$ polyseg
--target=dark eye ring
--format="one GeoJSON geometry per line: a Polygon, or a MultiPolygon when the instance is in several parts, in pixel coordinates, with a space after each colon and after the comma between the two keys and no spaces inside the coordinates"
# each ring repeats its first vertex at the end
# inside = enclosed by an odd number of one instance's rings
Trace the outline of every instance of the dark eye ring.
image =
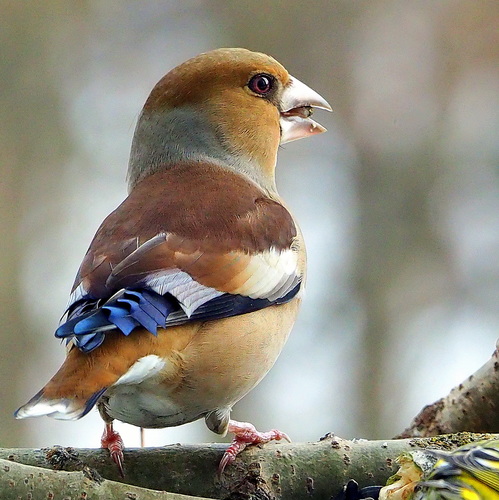
{"type": "Polygon", "coordinates": [[[252,77],[248,83],[248,86],[251,91],[255,93],[263,96],[268,94],[273,88],[274,84],[274,79],[270,75],[264,74],[257,74],[252,77]]]}

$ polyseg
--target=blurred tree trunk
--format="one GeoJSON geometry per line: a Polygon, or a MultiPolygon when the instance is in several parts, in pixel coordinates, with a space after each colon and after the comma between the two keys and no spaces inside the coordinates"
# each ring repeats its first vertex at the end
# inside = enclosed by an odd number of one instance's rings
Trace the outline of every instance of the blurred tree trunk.
{"type": "MultiPolygon", "coordinates": [[[[69,147],[69,140],[59,114],[61,103],[53,84],[54,75],[49,73],[49,44],[53,28],[64,14],[60,1],[30,2],[15,2],[1,0],[0,7],[2,13],[0,72],[2,76],[0,99],[0,215],[0,233],[2,237],[2,250],[0,254],[0,316],[2,320],[2,331],[0,337],[0,380],[9,380],[9,385],[0,385],[0,399],[4,408],[15,409],[18,404],[16,384],[23,379],[27,359],[36,357],[37,339],[44,340],[37,332],[31,331],[23,313],[26,306],[22,299],[23,288],[30,285],[23,265],[23,255],[40,237],[44,228],[52,222],[43,218],[45,214],[60,213],[61,208],[55,195],[69,147]],[[24,218],[32,206],[36,204],[39,217],[35,230],[26,230],[24,218]]],[[[0,425],[0,442],[4,445],[12,445],[20,443],[19,424],[11,418],[0,425]]],[[[30,286],[42,286],[40,282],[30,286]]]]}
{"type": "MultiPolygon", "coordinates": [[[[362,369],[359,381],[361,408],[364,418],[360,424],[361,435],[370,438],[378,438],[386,434],[383,424],[383,408],[386,402],[383,396],[386,382],[385,374],[393,356],[390,339],[394,327],[390,323],[389,294],[400,274],[423,256],[438,255],[437,245],[428,218],[428,212],[423,201],[430,190],[438,171],[431,144],[427,144],[426,155],[422,151],[413,157],[387,156],[379,157],[367,150],[362,150],[358,178],[358,186],[360,209],[360,221],[358,233],[358,254],[356,270],[357,286],[366,313],[366,328],[362,342],[362,369]]],[[[403,386],[407,381],[403,377],[394,382],[395,392],[403,398],[403,386]]],[[[408,295],[406,304],[400,303],[401,310],[405,312],[413,306],[408,295]]],[[[394,334],[404,335],[403,331],[394,334]]]]}

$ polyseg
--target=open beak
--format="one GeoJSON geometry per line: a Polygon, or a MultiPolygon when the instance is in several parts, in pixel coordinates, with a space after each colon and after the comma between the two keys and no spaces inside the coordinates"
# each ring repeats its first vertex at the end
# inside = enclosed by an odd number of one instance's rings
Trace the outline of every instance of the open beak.
{"type": "Polygon", "coordinates": [[[280,116],[281,136],[280,144],[283,144],[312,135],[318,134],[327,131],[324,127],[311,119],[313,112],[313,108],[317,108],[332,111],[332,109],[328,102],[317,93],[295,78],[290,75],[290,79],[283,92],[280,104],[281,108],[280,116]]]}

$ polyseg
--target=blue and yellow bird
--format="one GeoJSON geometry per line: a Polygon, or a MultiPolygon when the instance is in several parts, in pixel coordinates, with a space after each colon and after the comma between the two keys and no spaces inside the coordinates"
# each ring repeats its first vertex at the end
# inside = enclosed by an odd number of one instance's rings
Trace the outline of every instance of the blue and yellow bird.
{"type": "Polygon", "coordinates": [[[396,459],[400,466],[396,474],[388,479],[386,486],[371,486],[360,488],[357,482],[351,479],[335,497],[335,500],[491,500],[499,500],[499,439],[490,439],[471,443],[462,446],[451,452],[428,449],[405,452],[396,459]]]}
{"type": "Polygon", "coordinates": [[[413,500],[499,500],[499,440],[489,440],[467,444],[450,453],[433,452],[439,458],[431,472],[417,487],[413,500]]]}

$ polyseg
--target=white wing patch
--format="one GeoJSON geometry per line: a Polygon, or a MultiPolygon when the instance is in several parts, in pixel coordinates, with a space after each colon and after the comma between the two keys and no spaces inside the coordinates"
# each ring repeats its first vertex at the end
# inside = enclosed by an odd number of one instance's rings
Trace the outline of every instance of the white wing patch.
{"type": "Polygon", "coordinates": [[[291,249],[282,251],[272,248],[269,250],[258,254],[252,257],[245,271],[250,277],[242,284],[231,292],[234,293],[248,296],[252,298],[266,298],[270,300],[274,300],[288,293],[298,282],[300,278],[297,274],[298,257],[297,253],[291,249]]]}
{"type": "MultiPolygon", "coordinates": [[[[294,288],[301,278],[298,273],[298,253],[292,249],[281,251],[271,248],[270,250],[253,255],[249,260],[248,265],[240,272],[248,278],[241,284],[229,292],[233,294],[238,294],[254,298],[265,298],[272,301],[285,295],[294,288]]],[[[205,286],[197,282],[186,272],[176,269],[172,269],[164,272],[159,272],[149,278],[145,284],[161,295],[169,293],[179,300],[180,305],[188,317],[200,306],[224,293],[214,288],[205,286]]],[[[235,257],[239,255],[235,252],[235,257]]]]}
{"type": "Polygon", "coordinates": [[[156,355],[148,355],[138,359],[125,374],[120,377],[113,385],[124,385],[139,384],[158,375],[166,365],[166,361],[158,356],[156,355]]]}
{"type": "MultiPolygon", "coordinates": [[[[145,274],[142,286],[153,290],[160,295],[170,294],[178,300],[182,309],[188,318],[202,305],[226,293],[245,296],[254,299],[266,299],[273,301],[284,296],[296,286],[302,278],[298,266],[298,252],[293,249],[281,250],[271,247],[270,249],[250,256],[241,252],[231,252],[233,259],[231,263],[237,263],[241,258],[248,263],[238,271],[226,284],[223,291],[197,282],[189,273],[177,268],[163,269],[158,269],[145,274]]],[[[122,273],[140,259],[140,252],[146,252],[148,247],[152,249],[168,239],[169,233],[161,233],[147,241],[115,267],[113,274],[122,273]]],[[[69,303],[71,305],[88,293],[81,282],[71,295],[69,303]]],[[[123,293],[123,288],[116,293],[123,293]]],[[[110,302],[111,298],[105,301],[110,302]]]]}
{"type": "MultiPolygon", "coordinates": [[[[285,295],[294,288],[301,278],[298,274],[298,253],[292,249],[281,251],[271,248],[270,250],[253,255],[249,260],[248,264],[240,273],[248,278],[238,286],[229,291],[233,294],[238,294],[256,299],[265,298],[272,301],[285,295]]],[[[205,286],[197,282],[186,272],[174,268],[165,272],[157,273],[146,281],[146,285],[161,295],[169,293],[179,300],[180,305],[188,317],[200,306],[224,293],[214,288],[205,286]]],[[[239,253],[234,252],[236,259],[239,253]]],[[[234,280],[239,279],[236,274],[234,280]]]]}
{"type": "Polygon", "coordinates": [[[210,300],[219,296],[224,293],[213,288],[204,286],[196,281],[186,272],[175,269],[162,274],[147,280],[146,285],[161,295],[168,293],[176,297],[188,318],[199,307],[210,300]]]}

